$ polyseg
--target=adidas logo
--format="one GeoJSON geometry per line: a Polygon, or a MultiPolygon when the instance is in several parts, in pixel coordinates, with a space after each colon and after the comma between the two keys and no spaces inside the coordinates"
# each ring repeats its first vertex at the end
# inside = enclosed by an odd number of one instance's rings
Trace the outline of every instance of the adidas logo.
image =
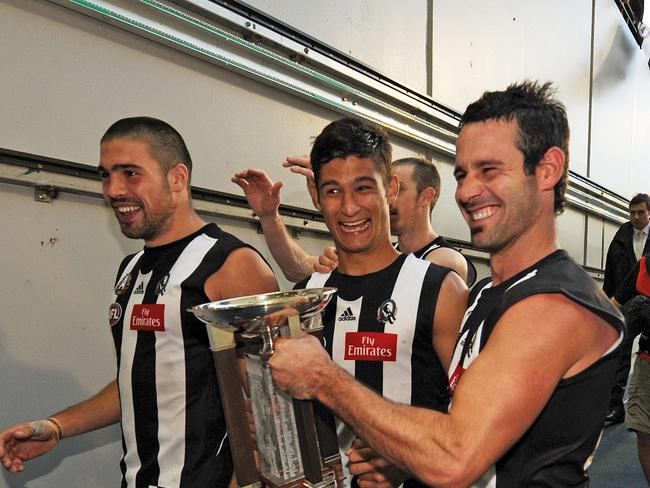
{"type": "Polygon", "coordinates": [[[144,292],[144,284],[142,281],[134,291],[133,294],[143,294],[144,292]]]}
{"type": "Polygon", "coordinates": [[[337,320],[340,321],[351,321],[356,320],[356,318],[353,313],[350,307],[347,307],[341,314],[338,318],[337,320]]]}

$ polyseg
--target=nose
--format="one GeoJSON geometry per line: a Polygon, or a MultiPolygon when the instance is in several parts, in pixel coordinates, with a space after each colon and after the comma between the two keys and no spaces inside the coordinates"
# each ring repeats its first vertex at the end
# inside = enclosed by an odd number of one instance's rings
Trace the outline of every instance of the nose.
{"type": "Polygon", "coordinates": [[[480,183],[477,178],[468,173],[463,178],[458,180],[455,195],[456,200],[458,205],[461,206],[471,201],[475,198],[479,196],[482,190],[480,183]]]}
{"type": "Polygon", "coordinates": [[[115,174],[108,174],[103,181],[102,187],[104,196],[107,199],[113,199],[125,195],[125,187],[124,183],[122,179],[119,175],[115,174]]]}
{"type": "Polygon", "coordinates": [[[355,197],[354,192],[343,192],[342,210],[343,214],[348,216],[352,216],[356,214],[359,210],[359,206],[357,202],[355,197]]]}

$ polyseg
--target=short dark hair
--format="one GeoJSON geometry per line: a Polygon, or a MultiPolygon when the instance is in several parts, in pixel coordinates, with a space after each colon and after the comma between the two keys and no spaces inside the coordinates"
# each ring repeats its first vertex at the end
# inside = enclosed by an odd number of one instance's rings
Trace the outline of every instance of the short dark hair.
{"type": "Polygon", "coordinates": [[[408,157],[393,161],[392,166],[411,166],[413,169],[413,177],[418,195],[429,186],[435,190],[435,194],[430,206],[430,212],[433,210],[440,194],[441,180],[439,173],[433,162],[421,157],[408,157]]]}
{"type": "Polygon", "coordinates": [[[517,148],[524,154],[524,171],[529,175],[533,174],[547,150],[553,147],[558,147],[564,152],[565,162],[563,174],[560,180],[555,186],[554,210],[556,214],[560,214],[566,206],[565,194],[568,178],[569,152],[569,143],[570,133],[565,106],[555,96],[555,90],[550,82],[525,81],[517,84],[512,84],[504,91],[485,92],[477,101],[469,105],[461,118],[460,127],[473,122],[479,122],[493,119],[517,122],[518,129],[517,148]]]}
{"type": "Polygon", "coordinates": [[[390,177],[390,166],[392,150],[387,133],[382,127],[352,118],[344,118],[328,124],[314,140],[310,158],[316,184],[318,187],[320,176],[321,166],[334,159],[344,159],[350,156],[355,156],[359,158],[372,158],[376,168],[382,175],[385,184],[387,184],[390,177]]]}
{"type": "Polygon", "coordinates": [[[650,210],[650,196],[647,194],[643,193],[639,193],[635,195],[634,195],[630,201],[629,206],[636,205],[641,203],[645,204],[647,209],[650,210]]]}
{"type": "Polygon", "coordinates": [[[180,163],[185,164],[190,175],[192,170],[192,161],[186,145],[180,133],[169,124],[161,120],[150,117],[139,116],[139,117],[124,118],[112,124],[101,138],[101,144],[120,138],[132,138],[149,142],[151,155],[159,164],[162,172],[166,174],[175,166],[180,163]]]}

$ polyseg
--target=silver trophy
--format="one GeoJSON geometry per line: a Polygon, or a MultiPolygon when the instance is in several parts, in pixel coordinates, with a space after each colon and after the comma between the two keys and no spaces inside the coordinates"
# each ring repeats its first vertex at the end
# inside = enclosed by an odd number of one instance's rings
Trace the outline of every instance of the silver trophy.
{"type": "Polygon", "coordinates": [[[275,487],[303,486],[310,487],[338,487],[341,480],[340,459],[335,429],[322,408],[315,413],[313,402],[296,400],[275,387],[267,360],[273,352],[273,340],[281,336],[300,337],[304,332],[319,336],[322,329],[320,314],[336,291],[335,287],[308,289],[249,296],[203,304],[189,310],[206,324],[216,369],[235,470],[239,486],[264,485],[275,487]],[[247,381],[253,416],[259,460],[259,472],[256,466],[246,413],[243,384],[238,365],[238,357],[245,357],[247,381]]]}

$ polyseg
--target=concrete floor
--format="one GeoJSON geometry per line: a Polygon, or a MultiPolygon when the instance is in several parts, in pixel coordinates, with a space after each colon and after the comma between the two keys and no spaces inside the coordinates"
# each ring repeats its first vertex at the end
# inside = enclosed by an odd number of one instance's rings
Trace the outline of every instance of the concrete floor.
{"type": "Polygon", "coordinates": [[[605,428],[603,437],[594,457],[593,463],[589,470],[591,480],[590,488],[644,488],[648,486],[645,480],[638,458],[635,434],[628,431],[624,423],[605,428]]]}

